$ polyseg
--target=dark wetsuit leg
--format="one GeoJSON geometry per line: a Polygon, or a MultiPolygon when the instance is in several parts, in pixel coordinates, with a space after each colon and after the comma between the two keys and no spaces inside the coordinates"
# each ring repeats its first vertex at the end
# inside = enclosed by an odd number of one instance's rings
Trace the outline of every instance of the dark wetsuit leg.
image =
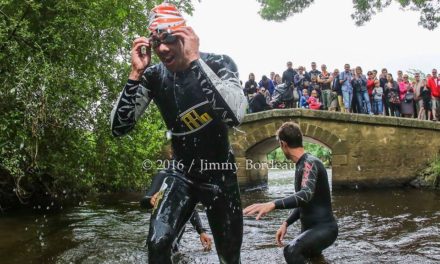
{"type": "Polygon", "coordinates": [[[206,211],[208,219],[213,236],[220,263],[231,264],[235,264],[240,263],[240,250],[242,242],[243,226],[243,217],[239,191],[236,175],[234,172],[228,171],[222,173],[224,176],[217,177],[210,182],[214,183],[215,181],[220,191],[215,196],[209,195],[209,191],[204,192],[200,195],[202,203],[206,206],[206,211]]]}
{"type": "Polygon", "coordinates": [[[298,264],[305,263],[305,259],[312,257],[319,256],[323,250],[332,244],[336,240],[338,233],[338,228],[336,222],[332,223],[320,224],[314,227],[303,232],[288,245],[284,249],[284,256],[288,264],[298,264]]]}
{"type": "Polygon", "coordinates": [[[166,264],[171,263],[171,255],[173,242],[175,241],[180,231],[188,220],[192,213],[197,202],[190,194],[190,186],[182,180],[174,176],[166,177],[160,190],[159,201],[157,206],[154,210],[151,217],[148,239],[147,240],[149,260],[149,264],[166,264]]]}

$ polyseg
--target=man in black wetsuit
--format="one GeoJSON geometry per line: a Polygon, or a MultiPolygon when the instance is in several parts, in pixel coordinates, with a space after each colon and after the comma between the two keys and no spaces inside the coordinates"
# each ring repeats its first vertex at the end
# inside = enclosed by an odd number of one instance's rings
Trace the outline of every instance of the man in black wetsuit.
{"type": "MultiPolygon", "coordinates": [[[[159,196],[163,194],[161,188],[165,179],[168,175],[167,171],[161,170],[154,176],[150,187],[147,191],[145,195],[140,202],[141,207],[146,209],[150,209],[155,208],[159,196]]],[[[199,238],[205,251],[210,251],[212,246],[211,238],[207,235],[206,230],[203,226],[198,212],[194,210],[190,218],[190,222],[200,237],[199,238]]],[[[176,240],[173,244],[173,252],[178,252],[178,245],[185,230],[185,225],[184,225],[178,236],[176,240]]]]}
{"type": "Polygon", "coordinates": [[[304,152],[302,141],[302,134],[298,124],[291,122],[287,122],[282,125],[277,132],[277,137],[280,143],[280,146],[287,158],[290,159],[296,163],[295,176],[295,194],[286,198],[260,204],[254,204],[248,207],[244,211],[244,215],[252,215],[257,214],[257,220],[271,211],[275,209],[294,209],[290,216],[281,226],[276,235],[276,241],[279,246],[283,246],[282,240],[287,231],[287,227],[299,219],[301,220],[301,234],[297,237],[284,248],[284,255],[287,263],[305,263],[305,258],[320,256],[322,251],[329,246],[336,240],[338,233],[338,227],[332,211],[330,191],[327,174],[324,166],[319,159],[309,154],[304,152]]]}
{"type": "Polygon", "coordinates": [[[136,122],[152,100],[155,102],[169,130],[174,156],[173,166],[167,170],[168,174],[163,183],[162,190],[151,218],[147,242],[148,246],[149,263],[171,264],[171,254],[172,244],[182,227],[190,217],[196,204],[200,201],[206,208],[207,215],[219,258],[221,263],[240,263],[240,250],[242,241],[243,223],[240,197],[236,173],[235,162],[228,139],[228,126],[237,126],[245,114],[247,103],[239,81],[237,68],[232,59],[225,55],[199,53],[199,40],[192,28],[186,26],[183,18],[175,6],[165,3],[156,7],[151,11],[149,29],[152,35],[148,38],[141,37],[134,40],[132,48],[132,70],[127,83],[112,112],[111,123],[113,135],[118,136],[124,135],[134,128],[136,122]],[[162,63],[150,66],[152,48],[162,63]],[[221,164],[221,170],[206,170],[203,168],[218,168],[221,164]]]}

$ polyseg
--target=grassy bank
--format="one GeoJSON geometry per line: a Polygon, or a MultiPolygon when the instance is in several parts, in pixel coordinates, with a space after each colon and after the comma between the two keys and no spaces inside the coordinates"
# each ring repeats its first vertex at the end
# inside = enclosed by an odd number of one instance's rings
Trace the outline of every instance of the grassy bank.
{"type": "Polygon", "coordinates": [[[417,178],[410,183],[413,186],[419,188],[425,188],[440,189],[440,156],[436,156],[428,164],[425,168],[418,173],[417,178]]]}

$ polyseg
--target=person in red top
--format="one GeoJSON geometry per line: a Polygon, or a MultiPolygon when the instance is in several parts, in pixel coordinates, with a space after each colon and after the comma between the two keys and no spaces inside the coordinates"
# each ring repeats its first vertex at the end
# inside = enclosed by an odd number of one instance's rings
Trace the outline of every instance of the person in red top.
{"type": "Polygon", "coordinates": [[[431,90],[432,102],[432,109],[433,121],[438,121],[439,117],[440,103],[440,80],[437,75],[437,71],[438,70],[434,69],[432,71],[432,75],[433,76],[428,79],[427,87],[431,90]]]}
{"type": "Polygon", "coordinates": [[[309,103],[309,108],[315,110],[320,110],[321,108],[321,103],[319,101],[318,96],[319,98],[317,90],[313,90],[311,93],[311,95],[307,101],[308,105],[309,103]]]}
{"type": "Polygon", "coordinates": [[[370,100],[371,105],[373,105],[374,100],[373,97],[373,90],[375,87],[375,75],[373,71],[368,71],[367,74],[367,89],[370,100]]]}

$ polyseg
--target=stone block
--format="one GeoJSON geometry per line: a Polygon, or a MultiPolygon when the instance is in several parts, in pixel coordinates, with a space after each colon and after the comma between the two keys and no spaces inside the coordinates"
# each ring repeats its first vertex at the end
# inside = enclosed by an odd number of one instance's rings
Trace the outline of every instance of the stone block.
{"type": "Polygon", "coordinates": [[[348,162],[347,155],[332,155],[332,165],[346,165],[348,162]]]}

